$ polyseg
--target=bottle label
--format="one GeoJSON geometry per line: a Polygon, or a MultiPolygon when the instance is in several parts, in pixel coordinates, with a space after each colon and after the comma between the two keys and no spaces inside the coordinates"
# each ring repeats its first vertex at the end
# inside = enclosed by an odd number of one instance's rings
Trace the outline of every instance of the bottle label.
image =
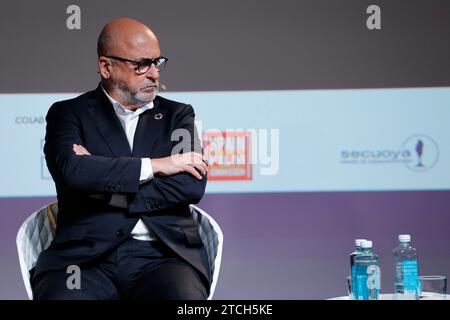
{"type": "Polygon", "coordinates": [[[354,265],[352,265],[351,269],[352,285],[351,291],[352,289],[352,295],[351,295],[353,299],[357,299],[358,296],[357,291],[357,283],[356,278],[357,280],[356,273],[356,266],[354,265]]]}
{"type": "Polygon", "coordinates": [[[404,260],[402,261],[403,273],[403,277],[404,293],[415,293],[419,291],[419,287],[418,270],[418,265],[417,260],[404,260]]]}
{"type": "Polygon", "coordinates": [[[371,265],[367,266],[363,265],[355,265],[356,285],[356,290],[354,291],[355,299],[360,300],[371,300],[378,299],[380,286],[380,268],[376,265],[371,265]]]}

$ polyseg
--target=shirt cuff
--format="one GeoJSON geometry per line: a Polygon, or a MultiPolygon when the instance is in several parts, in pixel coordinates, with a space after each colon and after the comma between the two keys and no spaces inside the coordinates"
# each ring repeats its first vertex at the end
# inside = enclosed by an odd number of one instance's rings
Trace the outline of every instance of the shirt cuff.
{"type": "Polygon", "coordinates": [[[151,162],[150,158],[142,158],[141,161],[141,169],[139,183],[142,184],[152,179],[153,179],[153,171],[151,162]]]}

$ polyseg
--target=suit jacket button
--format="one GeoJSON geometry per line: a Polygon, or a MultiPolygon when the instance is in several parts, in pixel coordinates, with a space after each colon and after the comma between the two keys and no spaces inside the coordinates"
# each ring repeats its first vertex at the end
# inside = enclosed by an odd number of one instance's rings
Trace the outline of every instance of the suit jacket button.
{"type": "Polygon", "coordinates": [[[116,234],[118,237],[121,237],[124,233],[125,232],[121,229],[117,231],[116,234]]]}

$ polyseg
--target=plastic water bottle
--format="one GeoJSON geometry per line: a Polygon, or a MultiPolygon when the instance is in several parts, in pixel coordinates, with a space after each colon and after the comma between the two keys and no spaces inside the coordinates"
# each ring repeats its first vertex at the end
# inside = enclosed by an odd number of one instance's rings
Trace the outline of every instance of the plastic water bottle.
{"type": "Polygon", "coordinates": [[[377,254],[372,251],[372,241],[363,241],[361,253],[355,256],[355,263],[354,265],[355,269],[356,287],[354,299],[359,300],[378,300],[379,296],[381,272],[379,266],[377,254]]]}
{"type": "Polygon", "coordinates": [[[361,253],[362,249],[362,243],[367,240],[365,239],[355,239],[355,251],[353,251],[350,255],[350,268],[352,280],[352,293],[350,299],[354,299],[355,295],[356,285],[356,276],[354,264],[355,264],[355,256],[361,253]]]}
{"type": "Polygon", "coordinates": [[[367,240],[365,239],[355,239],[355,251],[353,251],[350,255],[350,264],[352,273],[353,273],[354,259],[354,258],[357,254],[361,253],[362,245],[363,242],[367,240]]]}
{"type": "Polygon", "coordinates": [[[395,262],[396,273],[395,280],[395,298],[409,300],[419,299],[421,290],[420,285],[418,267],[418,259],[417,250],[411,246],[411,236],[406,234],[402,234],[398,236],[399,241],[399,245],[393,250],[393,254],[395,262]]]}

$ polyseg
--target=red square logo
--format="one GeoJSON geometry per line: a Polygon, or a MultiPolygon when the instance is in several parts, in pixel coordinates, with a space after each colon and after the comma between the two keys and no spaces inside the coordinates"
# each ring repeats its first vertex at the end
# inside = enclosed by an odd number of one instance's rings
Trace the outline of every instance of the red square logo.
{"type": "Polygon", "coordinates": [[[250,132],[221,131],[222,132],[204,132],[203,138],[204,153],[209,163],[208,170],[208,180],[213,181],[252,180],[251,165],[251,136],[250,132]]]}

